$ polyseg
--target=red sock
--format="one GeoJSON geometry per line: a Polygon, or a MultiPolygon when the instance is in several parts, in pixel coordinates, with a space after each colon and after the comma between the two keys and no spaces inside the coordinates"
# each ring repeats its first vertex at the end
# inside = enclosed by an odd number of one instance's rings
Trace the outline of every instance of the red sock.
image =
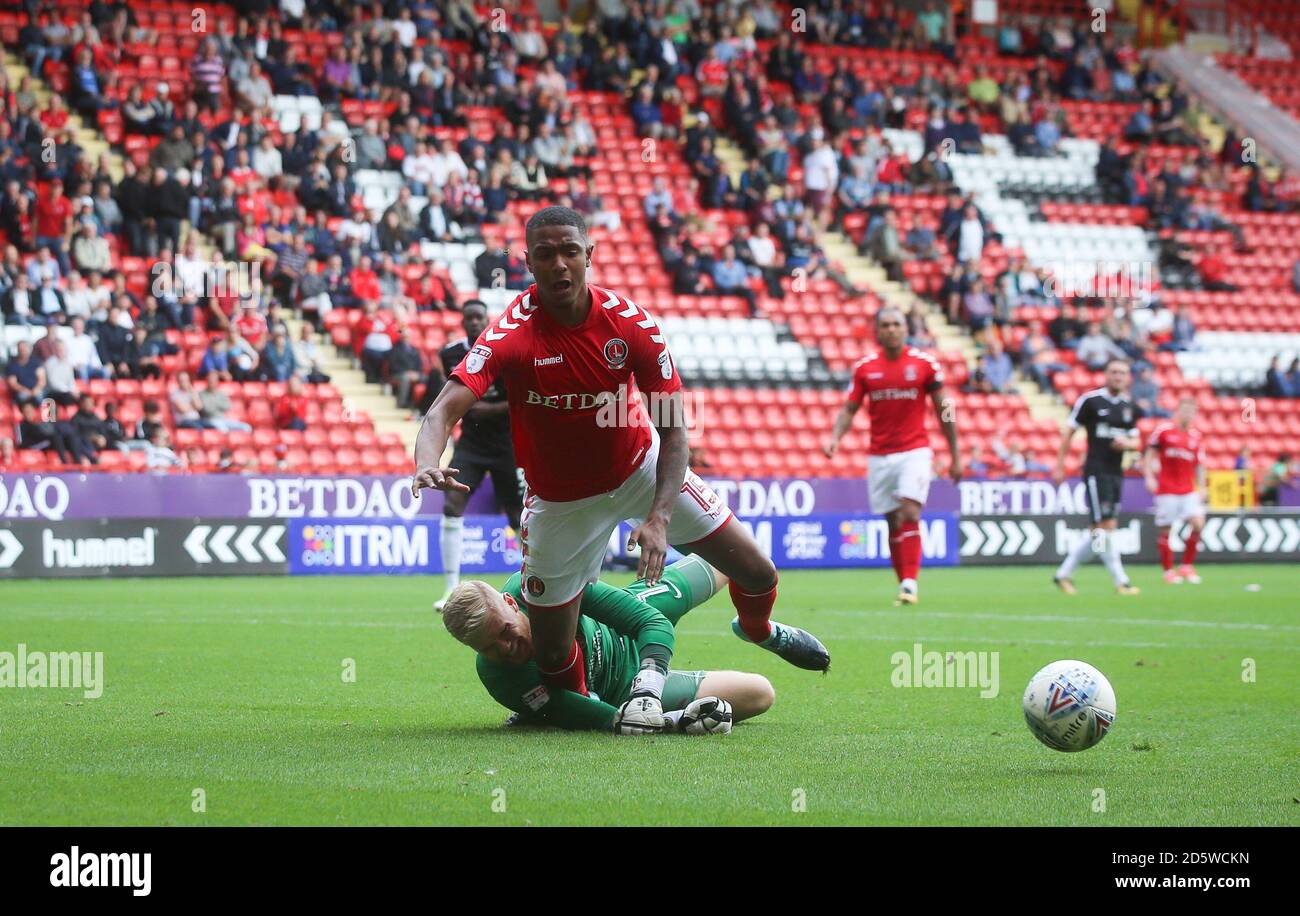
{"type": "Polygon", "coordinates": [[[580,645],[575,638],[570,654],[564,663],[557,670],[547,670],[538,665],[544,683],[548,688],[569,690],[584,696],[588,695],[585,672],[585,658],[580,645]]]}
{"type": "Polygon", "coordinates": [[[753,642],[762,642],[771,635],[770,617],[776,598],[777,588],[775,584],[768,590],[760,594],[747,594],[732,580],[729,584],[730,596],[738,614],[740,628],[753,642]]]}
{"type": "Polygon", "coordinates": [[[904,577],[902,573],[902,538],[900,530],[890,535],[889,540],[889,549],[891,564],[896,574],[897,579],[901,582],[904,577]]]}
{"type": "Polygon", "coordinates": [[[899,575],[900,581],[904,579],[914,579],[918,578],[922,557],[922,545],[919,521],[910,521],[901,523],[898,531],[899,543],[899,575]]]}
{"type": "Polygon", "coordinates": [[[1186,539],[1183,560],[1183,565],[1193,565],[1195,560],[1199,544],[1200,532],[1193,530],[1186,539]]]}
{"type": "Polygon", "coordinates": [[[1165,571],[1172,570],[1174,562],[1173,552],[1170,546],[1168,534],[1160,534],[1157,541],[1159,553],[1162,565],[1165,571]]]}

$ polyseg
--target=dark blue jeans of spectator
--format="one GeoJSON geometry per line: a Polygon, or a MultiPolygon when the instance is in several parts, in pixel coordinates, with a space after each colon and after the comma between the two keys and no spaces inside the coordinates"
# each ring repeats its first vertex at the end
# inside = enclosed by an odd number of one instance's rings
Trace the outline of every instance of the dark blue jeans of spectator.
{"type": "Polygon", "coordinates": [[[158,242],[160,249],[164,246],[169,247],[175,254],[179,249],[179,244],[181,224],[181,220],[171,217],[160,217],[156,220],[158,231],[158,242]]]}
{"type": "Polygon", "coordinates": [[[764,163],[767,169],[780,184],[787,183],[790,158],[787,152],[778,150],[768,154],[764,163]]]}
{"type": "Polygon", "coordinates": [[[1067,370],[1068,366],[1062,363],[1048,363],[1046,364],[1031,364],[1026,367],[1025,371],[1042,389],[1055,391],[1055,387],[1052,381],[1052,377],[1055,373],[1067,370]]]}
{"type": "Polygon", "coordinates": [[[144,224],[140,220],[129,219],[124,221],[124,227],[127,238],[128,245],[131,255],[142,256],[146,254],[146,236],[144,224]]]}

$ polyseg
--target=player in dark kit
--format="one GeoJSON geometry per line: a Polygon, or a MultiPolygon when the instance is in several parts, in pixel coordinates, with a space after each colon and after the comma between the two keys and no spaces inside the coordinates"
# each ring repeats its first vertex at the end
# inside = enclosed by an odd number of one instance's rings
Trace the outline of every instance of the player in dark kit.
{"type": "Polygon", "coordinates": [[[1083,471],[1087,501],[1091,518],[1091,537],[1080,539],[1055,574],[1055,583],[1066,594],[1077,594],[1071,575],[1079,564],[1094,553],[1100,556],[1111,575],[1119,595],[1135,595],[1140,591],[1131,584],[1124,570],[1115,537],[1123,484],[1123,456],[1126,451],[1140,450],[1141,443],[1136,424],[1144,413],[1130,398],[1131,369],[1125,360],[1113,359],[1106,366],[1104,387],[1085,392],[1078,398],[1070,415],[1059,452],[1053,478],[1058,484],[1064,480],[1066,460],[1075,432],[1082,427],[1087,433],[1087,452],[1083,471]]]}
{"type": "MultiPolygon", "coordinates": [[[[459,479],[469,490],[446,490],[440,537],[441,553],[446,581],[446,593],[434,606],[440,611],[447,597],[459,583],[463,534],[463,517],[469,497],[480,485],[486,475],[490,474],[498,505],[514,531],[519,530],[522,502],[512,441],[507,398],[503,381],[498,377],[464,416],[452,463],[461,473],[459,479]]],[[[475,345],[488,325],[488,308],[481,300],[473,299],[464,303],[462,326],[467,336],[448,343],[439,353],[445,376],[449,377],[475,345]]]]}

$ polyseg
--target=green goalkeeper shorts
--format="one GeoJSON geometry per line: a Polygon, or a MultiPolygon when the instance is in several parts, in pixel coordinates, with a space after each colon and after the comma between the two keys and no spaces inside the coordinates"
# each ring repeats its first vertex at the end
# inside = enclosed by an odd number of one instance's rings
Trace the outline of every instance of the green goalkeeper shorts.
{"type": "Polygon", "coordinates": [[[666,568],[659,583],[649,587],[644,580],[639,580],[628,586],[626,590],[661,613],[675,626],[687,612],[711,598],[715,592],[715,579],[712,567],[702,559],[694,555],[689,555],[666,568]]]}
{"type": "Polygon", "coordinates": [[[662,708],[667,711],[683,709],[696,698],[701,684],[708,672],[704,671],[670,671],[666,678],[665,684],[662,695],[662,708]]]}

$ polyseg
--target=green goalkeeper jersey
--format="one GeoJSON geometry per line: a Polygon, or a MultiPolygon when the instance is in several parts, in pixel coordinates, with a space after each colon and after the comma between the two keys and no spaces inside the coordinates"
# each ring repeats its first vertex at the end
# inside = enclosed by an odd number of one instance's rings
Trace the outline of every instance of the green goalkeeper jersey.
{"type": "MultiPolygon", "coordinates": [[[[619,706],[629,698],[632,683],[640,668],[643,646],[655,644],[674,649],[674,623],[689,610],[714,594],[712,569],[698,558],[688,557],[665,569],[661,582],[652,587],[640,580],[622,589],[598,581],[583,590],[576,634],[583,650],[589,696],[545,688],[534,660],[516,667],[477,656],[477,674],[489,693],[503,706],[550,725],[572,729],[602,729],[610,726],[619,706]]],[[[502,592],[512,596],[521,610],[527,613],[519,574],[509,578],[502,592]]]]}

